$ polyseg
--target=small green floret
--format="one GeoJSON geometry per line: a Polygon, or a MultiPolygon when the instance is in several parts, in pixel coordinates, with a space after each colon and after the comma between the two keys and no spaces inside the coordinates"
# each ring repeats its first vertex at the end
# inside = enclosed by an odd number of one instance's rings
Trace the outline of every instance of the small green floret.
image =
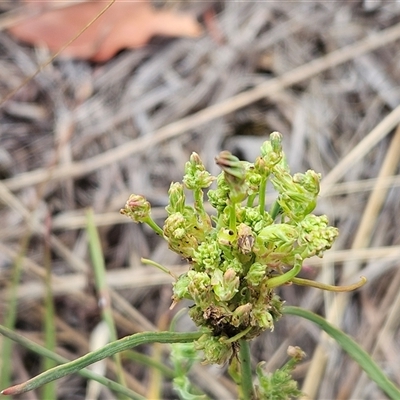
{"type": "Polygon", "coordinates": [[[299,362],[305,357],[305,353],[298,347],[289,346],[288,350],[288,354],[291,358],[282,368],[278,369],[273,373],[266,373],[262,370],[262,366],[266,363],[263,362],[258,365],[256,370],[259,381],[259,386],[255,388],[259,399],[266,400],[286,400],[302,396],[301,392],[298,388],[297,382],[292,378],[291,374],[295,366],[299,362]]]}
{"type": "Polygon", "coordinates": [[[217,364],[224,364],[232,357],[233,353],[232,345],[226,342],[221,338],[212,335],[207,333],[201,336],[199,340],[195,342],[195,346],[197,350],[202,350],[204,354],[204,363],[217,364]]]}
{"type": "Polygon", "coordinates": [[[185,168],[185,175],[183,179],[183,182],[187,189],[192,190],[196,190],[206,188],[210,186],[215,179],[206,169],[199,156],[196,152],[191,154],[190,161],[186,163],[185,168]]]}
{"type": "Polygon", "coordinates": [[[125,208],[120,210],[120,213],[129,217],[136,223],[142,223],[146,222],[150,216],[151,212],[151,205],[143,196],[132,194],[126,203],[125,208]]]}

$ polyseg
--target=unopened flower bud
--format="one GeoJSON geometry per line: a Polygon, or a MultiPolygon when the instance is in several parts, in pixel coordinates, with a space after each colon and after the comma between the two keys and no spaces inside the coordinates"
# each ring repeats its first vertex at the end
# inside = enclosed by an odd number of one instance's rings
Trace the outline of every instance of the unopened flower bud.
{"type": "Polygon", "coordinates": [[[165,221],[163,229],[164,237],[168,240],[170,248],[180,254],[184,257],[189,259],[193,257],[193,252],[198,246],[198,242],[195,236],[191,233],[190,226],[190,222],[185,216],[180,213],[176,212],[168,217],[165,221]]]}
{"type": "Polygon", "coordinates": [[[246,169],[243,162],[239,160],[236,156],[232,155],[229,151],[222,151],[215,160],[217,164],[224,172],[224,177],[230,188],[230,192],[229,197],[233,202],[239,202],[245,199],[247,195],[247,191],[248,187],[245,180],[246,178],[246,169]]]}
{"type": "Polygon", "coordinates": [[[189,161],[185,164],[185,175],[182,181],[189,190],[193,190],[205,188],[209,187],[215,179],[206,169],[202,161],[197,153],[193,152],[191,156],[189,161]]]}
{"type": "Polygon", "coordinates": [[[285,252],[291,249],[295,242],[298,236],[298,232],[296,228],[292,225],[284,223],[280,224],[276,224],[270,225],[262,229],[258,235],[257,239],[258,243],[261,247],[265,246],[272,249],[277,252],[285,252]]]}
{"type": "Polygon", "coordinates": [[[272,149],[275,153],[279,153],[282,152],[282,141],[283,137],[281,133],[275,131],[270,134],[270,138],[272,149]]]}
{"type": "Polygon", "coordinates": [[[287,350],[287,355],[296,360],[297,362],[302,360],[306,355],[306,354],[300,347],[296,346],[289,346],[287,350]]]}
{"type": "Polygon", "coordinates": [[[282,145],[282,135],[278,132],[273,132],[270,136],[270,140],[263,143],[261,147],[261,154],[265,162],[267,169],[271,169],[282,160],[283,156],[282,145]]]}
{"type": "Polygon", "coordinates": [[[257,262],[251,265],[248,272],[246,276],[247,281],[253,286],[258,286],[262,281],[266,274],[267,265],[257,262]]]}
{"type": "Polygon", "coordinates": [[[168,193],[169,195],[169,203],[167,207],[166,208],[168,215],[170,215],[176,212],[182,213],[184,212],[185,202],[185,198],[184,189],[182,184],[177,182],[175,183],[171,183],[168,193]]]}
{"type": "Polygon", "coordinates": [[[173,283],[173,298],[174,302],[176,302],[181,299],[185,298],[192,299],[191,295],[189,294],[188,287],[190,280],[187,273],[186,273],[179,276],[175,283],[173,283]]]}
{"type": "Polygon", "coordinates": [[[225,302],[231,300],[235,296],[238,291],[240,280],[233,269],[229,268],[223,275],[222,271],[219,269],[215,270],[212,275],[211,282],[216,298],[220,301],[225,302]]]}
{"type": "Polygon", "coordinates": [[[272,331],[274,328],[274,320],[270,312],[269,313],[264,305],[257,304],[257,306],[252,310],[251,317],[251,324],[255,326],[259,327],[264,330],[266,329],[270,329],[272,331]]]}
{"type": "Polygon", "coordinates": [[[257,157],[254,164],[255,169],[258,173],[259,174],[263,176],[268,176],[270,172],[270,171],[266,162],[263,157],[257,157]]]}
{"type": "Polygon", "coordinates": [[[131,218],[134,222],[139,223],[147,222],[147,219],[150,217],[151,207],[150,203],[141,195],[132,194],[129,198],[126,203],[125,208],[121,209],[120,213],[127,216],[131,218]]]}
{"type": "Polygon", "coordinates": [[[297,173],[293,175],[293,182],[300,185],[309,193],[313,195],[319,194],[320,186],[321,174],[319,174],[312,170],[308,170],[305,174],[301,173],[297,173]]]}
{"type": "Polygon", "coordinates": [[[188,291],[192,297],[196,304],[200,305],[201,307],[205,307],[209,305],[211,297],[210,295],[211,287],[211,280],[208,274],[203,272],[197,272],[192,270],[187,273],[190,280],[188,287],[188,291]]]}

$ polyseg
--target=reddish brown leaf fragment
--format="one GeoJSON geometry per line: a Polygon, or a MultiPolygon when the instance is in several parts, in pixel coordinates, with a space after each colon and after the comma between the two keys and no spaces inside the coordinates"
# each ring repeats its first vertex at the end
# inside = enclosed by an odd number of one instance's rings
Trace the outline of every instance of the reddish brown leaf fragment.
{"type": "MultiPolygon", "coordinates": [[[[200,25],[192,15],[182,14],[167,10],[157,10],[152,7],[149,1],[131,2],[117,1],[85,31],[85,32],[63,51],[62,55],[74,58],[87,59],[94,61],[106,61],[124,48],[138,48],[144,46],[154,35],[161,35],[175,37],[182,36],[195,37],[200,35],[202,30],[200,25]]],[[[30,44],[45,45],[53,52],[57,50],[87,25],[105,6],[104,1],[91,1],[93,2],[73,3],[68,7],[46,10],[42,14],[27,18],[9,29],[10,33],[20,40],[30,44]]],[[[36,3],[29,3],[30,10],[36,3]]],[[[43,10],[43,2],[37,4],[43,10]]]]}

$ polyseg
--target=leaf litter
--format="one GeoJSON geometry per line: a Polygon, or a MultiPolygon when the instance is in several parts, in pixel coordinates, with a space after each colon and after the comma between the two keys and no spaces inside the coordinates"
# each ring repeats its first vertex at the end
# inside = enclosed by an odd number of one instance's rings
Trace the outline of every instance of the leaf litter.
{"type": "MultiPolygon", "coordinates": [[[[185,1],[179,3],[157,2],[157,11],[190,13],[204,23],[205,34],[194,38],[147,38],[137,50],[124,50],[103,64],[85,61],[97,56],[92,42],[83,59],[57,59],[0,108],[0,183],[14,195],[11,199],[1,190],[0,269],[1,315],[4,311],[12,263],[20,250],[19,243],[27,228],[27,217],[34,212],[38,223],[25,257],[22,281],[18,288],[19,304],[18,324],[27,336],[40,339],[44,243],[41,228],[48,212],[52,217],[52,269],[59,336],[74,358],[88,347],[88,338],[100,319],[85,236],[84,208],[93,206],[103,245],[118,333],[124,335],[164,324],[170,316],[168,309],[171,278],[140,264],[140,257],[150,258],[171,268],[176,275],[187,268],[150,232],[121,218],[117,213],[131,192],[143,193],[155,207],[154,216],[162,221],[169,182],[181,180],[184,165],[192,151],[198,152],[209,169],[218,174],[213,157],[226,148],[250,160],[270,132],[277,130],[283,133],[289,162],[295,172],[313,168],[327,177],[387,116],[394,115],[400,103],[398,42],[392,40],[347,61],[239,107],[235,96],[302,66],[312,68],[313,61],[346,46],[380,34],[400,24],[400,6],[392,1],[347,3],[313,1],[308,3],[215,1],[204,3],[185,1]],[[203,110],[203,117],[169,140],[160,140],[159,130],[203,110]],[[226,102],[232,104],[227,112],[219,111],[226,102]]],[[[344,277],[353,282],[365,274],[370,283],[349,299],[340,324],[377,358],[390,377],[399,383],[399,336],[398,313],[400,277],[399,262],[399,169],[392,143],[397,120],[381,129],[381,139],[347,167],[344,177],[327,185],[318,207],[340,231],[340,238],[323,265],[319,260],[310,260],[302,275],[337,282],[344,277]]],[[[271,370],[283,364],[287,345],[300,345],[309,357],[294,373],[307,390],[311,398],[355,398],[372,399],[384,397],[335,346],[325,346],[326,362],[317,359],[313,352],[321,339],[317,328],[288,317],[279,323],[274,333],[264,335],[252,346],[255,358],[267,361],[271,370]]],[[[47,59],[49,46],[28,47],[4,31],[0,32],[0,92],[2,98],[47,59]]],[[[324,297],[310,289],[287,286],[281,293],[288,303],[331,315],[338,297],[324,297]]],[[[200,368],[195,374],[213,399],[233,397],[221,371],[200,368]]],[[[146,375],[142,366],[132,363],[125,365],[129,376],[141,382],[143,394],[146,375]]],[[[71,381],[65,380],[57,383],[59,399],[68,398],[71,381]]],[[[34,374],[29,356],[20,350],[17,356],[29,375],[34,374]]],[[[163,398],[175,398],[166,382],[162,389],[163,398]]],[[[83,382],[74,377],[74,386],[84,388],[83,382]]],[[[3,16],[14,10],[2,5],[3,16]]],[[[14,381],[24,379],[17,370],[14,381]]],[[[83,388],[77,398],[85,398],[83,388]]]]}
{"type": "MultiPolygon", "coordinates": [[[[151,38],[157,35],[176,37],[182,36],[193,37],[199,36],[202,31],[201,26],[192,15],[162,9],[158,10],[153,7],[150,1],[139,1],[129,2],[116,0],[107,11],[95,21],[70,45],[62,52],[62,56],[100,62],[106,62],[118,52],[126,48],[133,49],[141,47],[148,43],[151,38]]],[[[46,46],[52,51],[56,51],[79,32],[97,15],[105,8],[105,2],[101,1],[79,2],[70,2],[61,8],[48,7],[44,9],[43,2],[30,2],[30,12],[37,15],[29,16],[7,29],[13,36],[22,41],[30,44],[46,46]]],[[[49,7],[53,2],[47,2],[49,7]]]]}

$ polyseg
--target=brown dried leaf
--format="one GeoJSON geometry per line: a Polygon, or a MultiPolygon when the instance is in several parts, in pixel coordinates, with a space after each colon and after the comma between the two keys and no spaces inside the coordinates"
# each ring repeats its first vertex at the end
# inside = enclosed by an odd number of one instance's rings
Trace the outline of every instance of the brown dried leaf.
{"type": "MultiPolygon", "coordinates": [[[[144,46],[153,36],[158,35],[174,37],[182,36],[195,37],[200,35],[202,31],[201,26],[192,15],[183,14],[168,10],[155,10],[148,0],[136,2],[117,1],[69,46],[61,54],[73,58],[88,59],[94,61],[106,61],[119,51],[125,48],[138,48],[144,46]]],[[[77,3],[73,2],[64,8],[50,9],[41,2],[29,2],[30,16],[35,7],[42,13],[28,18],[10,28],[9,32],[18,39],[30,44],[45,45],[52,51],[56,51],[91,21],[107,4],[103,1],[77,3]]]]}

